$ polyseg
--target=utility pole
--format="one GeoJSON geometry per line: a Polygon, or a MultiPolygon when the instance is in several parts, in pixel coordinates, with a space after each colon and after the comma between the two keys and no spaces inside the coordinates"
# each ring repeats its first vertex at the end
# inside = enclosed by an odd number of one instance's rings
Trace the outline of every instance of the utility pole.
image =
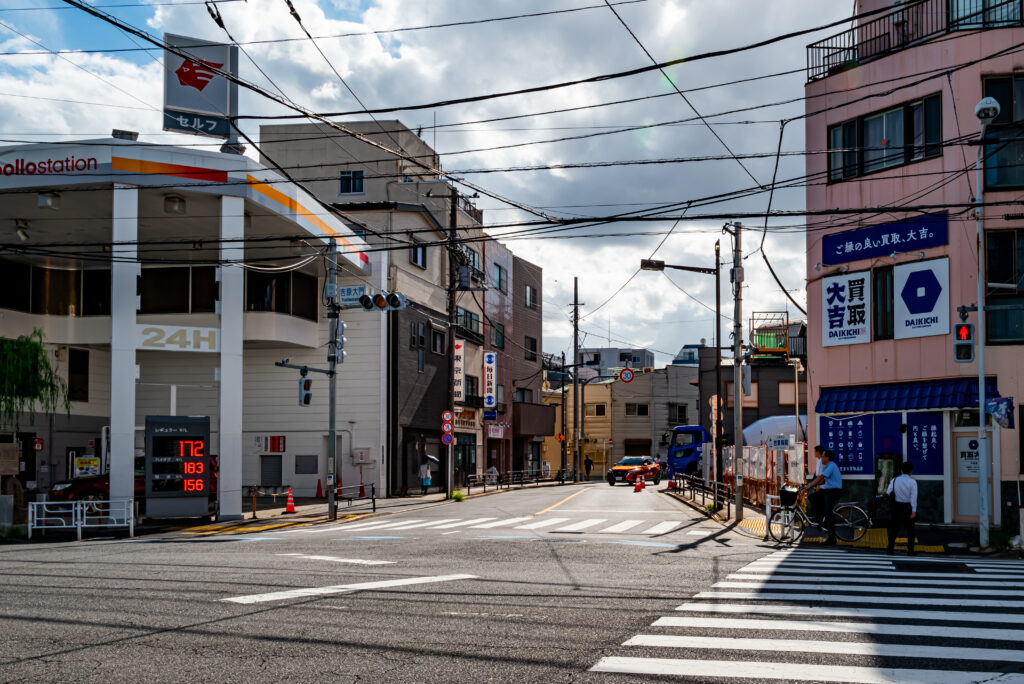
{"type": "Polygon", "coordinates": [[[718,414],[719,409],[724,403],[722,380],[721,295],[721,278],[720,239],[715,242],[716,316],[715,340],[716,352],[716,367],[715,374],[716,384],[715,395],[717,399],[717,403],[712,409],[715,413],[714,427],[715,431],[713,438],[715,446],[715,481],[722,480],[722,455],[724,428],[718,414]]]}
{"type": "MultiPolygon", "coordinates": [[[[458,279],[456,264],[458,191],[453,183],[449,190],[450,205],[449,224],[447,240],[448,267],[449,277],[447,307],[449,324],[448,347],[448,400],[449,410],[454,411],[455,330],[456,322],[456,290],[458,279]]],[[[451,499],[453,490],[454,468],[454,433],[452,443],[448,445],[448,456],[445,466],[445,487],[446,499],[451,499]]]]}
{"type": "Polygon", "coordinates": [[[734,324],[733,328],[734,346],[734,370],[733,374],[734,390],[734,472],[736,518],[737,522],[743,520],[743,436],[741,370],[742,360],[743,329],[741,318],[742,285],[744,278],[742,263],[742,247],[741,242],[742,224],[734,221],[732,233],[734,237],[733,264],[730,277],[733,286],[734,304],[734,324]]]}
{"type": "Polygon", "coordinates": [[[579,311],[578,288],[578,277],[574,277],[574,304],[573,315],[574,337],[574,369],[573,388],[574,410],[573,437],[573,462],[574,474],[573,481],[578,481],[578,477],[580,465],[580,435],[579,430],[580,416],[578,370],[580,366],[579,341],[579,311]]]}
{"type": "MultiPolygon", "coordinates": [[[[335,480],[337,476],[336,457],[336,370],[339,336],[343,330],[339,331],[339,311],[337,281],[337,241],[332,237],[329,242],[328,261],[328,285],[326,289],[328,304],[329,335],[328,346],[329,414],[327,461],[328,487],[328,518],[334,521],[337,517],[336,492],[335,480]]],[[[341,354],[345,353],[342,349],[341,354]]]]}
{"type": "Polygon", "coordinates": [[[561,416],[561,431],[563,438],[560,444],[561,458],[560,468],[564,478],[564,474],[567,464],[567,446],[564,433],[566,429],[567,410],[566,401],[565,354],[564,350],[561,354],[561,416]]]}

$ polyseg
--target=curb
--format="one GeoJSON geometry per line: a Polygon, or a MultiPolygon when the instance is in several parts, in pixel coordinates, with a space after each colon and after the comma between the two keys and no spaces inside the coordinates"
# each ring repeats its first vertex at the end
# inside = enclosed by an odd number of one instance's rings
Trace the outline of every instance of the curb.
{"type": "Polygon", "coordinates": [[[703,514],[710,520],[717,522],[724,528],[740,533],[749,538],[764,542],[771,542],[767,538],[757,534],[745,528],[740,524],[736,522],[731,523],[715,514],[710,513],[672,490],[665,489],[660,491],[674,499],[703,514]]]}

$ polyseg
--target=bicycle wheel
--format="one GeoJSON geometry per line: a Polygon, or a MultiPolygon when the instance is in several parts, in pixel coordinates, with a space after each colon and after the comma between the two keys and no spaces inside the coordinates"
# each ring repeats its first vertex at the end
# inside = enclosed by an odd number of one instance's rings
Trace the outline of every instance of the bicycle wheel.
{"type": "Polygon", "coordinates": [[[773,513],[768,524],[768,534],[774,540],[779,543],[792,544],[798,542],[804,533],[804,521],[793,508],[780,508],[773,513]]]}
{"type": "Polygon", "coordinates": [[[833,510],[832,518],[836,537],[844,541],[853,542],[860,540],[871,526],[871,519],[863,509],[851,504],[844,504],[833,510]]]}

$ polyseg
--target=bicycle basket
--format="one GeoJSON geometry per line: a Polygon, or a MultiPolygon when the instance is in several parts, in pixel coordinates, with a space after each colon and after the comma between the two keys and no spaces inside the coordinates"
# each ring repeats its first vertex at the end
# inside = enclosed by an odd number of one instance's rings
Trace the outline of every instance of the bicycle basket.
{"type": "Polygon", "coordinates": [[[783,486],[779,492],[780,502],[782,506],[793,506],[796,502],[799,490],[797,487],[783,486]]]}

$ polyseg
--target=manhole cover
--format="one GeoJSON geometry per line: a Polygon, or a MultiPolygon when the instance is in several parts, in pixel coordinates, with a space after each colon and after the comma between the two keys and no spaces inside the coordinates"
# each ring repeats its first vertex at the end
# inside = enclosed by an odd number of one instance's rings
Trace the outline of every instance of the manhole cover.
{"type": "Polygon", "coordinates": [[[957,562],[938,562],[902,560],[892,562],[896,570],[903,571],[938,573],[974,573],[975,570],[963,563],[957,562]]]}

